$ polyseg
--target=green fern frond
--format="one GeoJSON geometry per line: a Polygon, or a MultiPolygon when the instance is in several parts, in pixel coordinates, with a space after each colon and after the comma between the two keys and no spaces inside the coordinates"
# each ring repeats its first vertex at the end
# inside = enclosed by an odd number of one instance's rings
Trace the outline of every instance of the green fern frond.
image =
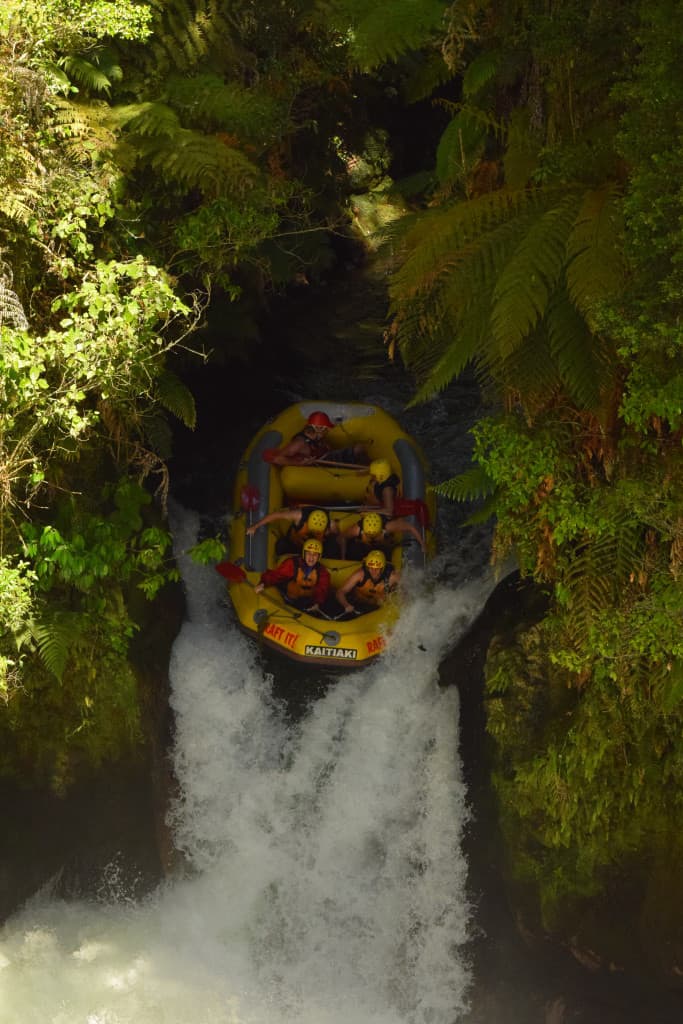
{"type": "Polygon", "coordinates": [[[507,186],[512,189],[524,188],[531,178],[538,165],[541,146],[540,140],[531,129],[529,113],[526,108],[519,108],[513,111],[508,125],[506,145],[503,161],[504,179],[507,186]]]}
{"type": "Polygon", "coordinates": [[[398,245],[408,254],[392,278],[391,297],[410,298],[419,292],[431,289],[434,279],[440,275],[441,269],[460,263],[467,259],[468,246],[475,253],[482,248],[480,239],[502,225],[509,225],[519,216],[531,214],[541,203],[540,193],[524,190],[514,191],[503,189],[495,192],[487,193],[472,200],[428,211],[425,215],[409,224],[398,245]]]}
{"type": "Polygon", "coordinates": [[[590,321],[597,304],[618,294],[623,287],[624,269],[622,250],[623,222],[619,189],[615,184],[586,193],[567,242],[567,287],[572,300],[582,314],[590,321]]]}
{"type": "Polygon", "coordinates": [[[116,119],[109,104],[101,100],[91,100],[87,102],[76,102],[55,97],[55,133],[64,140],[67,147],[77,158],[88,159],[92,157],[92,145],[94,142],[99,153],[109,150],[113,150],[116,144],[116,119]]]}
{"type": "Polygon", "coordinates": [[[23,199],[16,195],[11,195],[0,198],[0,213],[9,220],[24,225],[28,223],[32,215],[32,210],[23,199]]]}
{"type": "Polygon", "coordinates": [[[194,429],[196,425],[196,409],[193,395],[189,389],[175,374],[165,369],[156,382],[157,390],[157,396],[162,406],[173,414],[189,429],[194,429]]]}
{"type": "Polygon", "coordinates": [[[169,102],[185,116],[190,118],[194,127],[215,128],[236,133],[242,138],[269,143],[281,134],[286,118],[283,106],[271,96],[252,88],[246,89],[235,83],[225,83],[218,75],[202,74],[191,77],[171,76],[166,84],[169,102]]]}
{"type": "Polygon", "coordinates": [[[150,0],[150,6],[154,13],[154,35],[152,43],[141,56],[142,62],[157,74],[163,75],[172,70],[187,71],[196,67],[212,53],[235,57],[236,51],[225,5],[218,0],[192,0],[191,4],[182,0],[150,0]]]}
{"type": "Polygon", "coordinates": [[[92,92],[98,92],[109,93],[111,86],[111,80],[102,69],[81,57],[72,55],[64,58],[63,65],[69,76],[80,85],[92,92]]]}
{"type": "Polygon", "coordinates": [[[460,474],[436,485],[432,488],[436,493],[454,501],[464,502],[478,500],[491,496],[497,487],[482,467],[476,465],[460,474]]]}
{"type": "Polygon", "coordinates": [[[471,98],[475,96],[494,79],[499,69],[501,56],[498,52],[489,51],[480,54],[471,61],[464,72],[462,82],[462,93],[464,98],[471,98]]]}
{"type": "Polygon", "coordinates": [[[175,111],[166,104],[159,102],[147,102],[139,104],[121,106],[114,108],[114,114],[119,125],[125,127],[133,134],[145,137],[174,137],[181,129],[180,121],[175,111]]]}
{"type": "Polygon", "coordinates": [[[172,137],[158,137],[138,140],[138,157],[153,166],[165,180],[189,189],[197,188],[205,195],[213,197],[229,193],[242,194],[254,185],[260,173],[258,168],[240,151],[229,146],[216,137],[182,129],[172,137]]]}
{"type": "Polygon", "coordinates": [[[560,288],[554,294],[548,306],[545,320],[550,349],[559,372],[562,383],[570,397],[583,409],[596,409],[599,405],[601,388],[605,385],[608,374],[607,363],[602,353],[600,340],[590,332],[584,320],[570,301],[565,290],[560,288]]]}
{"type": "Polygon", "coordinates": [[[427,55],[418,53],[411,62],[411,55],[403,59],[408,67],[408,79],[403,83],[402,90],[403,95],[407,103],[415,103],[431,96],[436,88],[450,79],[453,75],[440,53],[431,53],[427,55]]]}
{"type": "Polygon", "coordinates": [[[173,437],[171,428],[165,415],[160,413],[143,417],[142,428],[145,440],[150,449],[163,460],[168,460],[172,454],[172,445],[173,437]]]}
{"type": "Polygon", "coordinates": [[[356,23],[350,45],[351,54],[357,66],[365,70],[370,70],[387,61],[392,61],[412,50],[418,50],[430,40],[441,27],[447,6],[442,0],[420,0],[419,4],[413,0],[382,0],[364,5],[366,9],[356,23]]]}
{"type": "Polygon", "coordinates": [[[529,333],[524,342],[507,357],[500,361],[491,361],[488,366],[489,371],[497,382],[501,391],[511,390],[520,395],[526,412],[535,415],[548,404],[550,400],[561,388],[561,376],[550,352],[546,332],[542,326],[529,333]]]}
{"type": "Polygon", "coordinates": [[[438,180],[444,184],[451,184],[463,179],[483,150],[488,131],[487,126],[468,109],[463,109],[453,118],[442,135],[437,148],[436,161],[436,172],[438,180]]]}
{"type": "Polygon", "coordinates": [[[76,612],[59,611],[46,616],[40,621],[34,623],[32,633],[37,645],[40,656],[47,669],[60,681],[64,672],[73,646],[77,643],[81,636],[84,628],[84,618],[76,612]]]}
{"type": "Polygon", "coordinates": [[[575,219],[580,200],[576,195],[570,195],[539,217],[526,233],[497,281],[493,296],[491,320],[494,335],[502,356],[506,357],[518,347],[529,333],[533,331],[545,313],[549,298],[557,284],[565,261],[567,238],[575,219]]]}

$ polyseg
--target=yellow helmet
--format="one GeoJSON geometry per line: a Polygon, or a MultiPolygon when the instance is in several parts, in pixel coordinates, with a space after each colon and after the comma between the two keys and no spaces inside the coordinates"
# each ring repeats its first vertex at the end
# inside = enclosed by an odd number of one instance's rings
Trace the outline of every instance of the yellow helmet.
{"type": "Polygon", "coordinates": [[[391,474],[391,467],[389,461],[386,459],[376,459],[371,462],[369,467],[370,473],[379,483],[381,483],[388,479],[391,474]]]}
{"type": "Polygon", "coordinates": [[[365,565],[369,568],[374,568],[382,570],[386,567],[386,557],[383,552],[376,550],[371,551],[365,556],[364,561],[365,565]]]}
{"type": "Polygon", "coordinates": [[[316,509],[309,513],[306,523],[311,532],[323,534],[328,529],[329,523],[329,516],[324,510],[316,509]]]}
{"type": "Polygon", "coordinates": [[[304,543],[302,547],[302,552],[313,551],[319,556],[322,556],[323,546],[321,542],[314,538],[309,538],[304,543]]]}
{"type": "Polygon", "coordinates": [[[369,513],[364,516],[361,523],[361,531],[367,535],[374,536],[381,534],[383,531],[383,521],[380,515],[376,513],[369,513]]]}

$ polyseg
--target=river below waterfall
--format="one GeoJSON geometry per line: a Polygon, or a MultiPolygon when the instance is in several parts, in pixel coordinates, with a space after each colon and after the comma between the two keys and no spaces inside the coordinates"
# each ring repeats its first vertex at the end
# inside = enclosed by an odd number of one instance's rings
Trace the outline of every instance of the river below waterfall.
{"type": "MultiPolygon", "coordinates": [[[[329,676],[280,661],[238,631],[226,600],[223,582],[212,569],[195,565],[185,554],[197,538],[224,528],[235,462],[250,436],[266,417],[300,398],[332,396],[378,403],[398,417],[426,448],[437,480],[466,468],[470,429],[481,403],[474,383],[457,385],[430,407],[405,411],[411,385],[395,367],[379,378],[352,372],[340,353],[341,368],[308,359],[251,386],[213,370],[203,378],[204,414],[197,436],[181,443],[173,489],[172,528],[187,601],[187,615],[171,655],[171,700],[175,723],[172,757],[178,790],[168,814],[182,866],[142,898],[125,882],[64,900],[41,890],[6,923],[0,937],[0,1024],[571,1024],[667,1024],[675,1019],[668,998],[640,1003],[610,983],[583,996],[584,977],[522,948],[486,857],[489,806],[472,805],[463,762],[460,705],[477,669],[468,663],[454,667],[449,686],[439,685],[442,661],[475,619],[495,584],[487,565],[489,532],[484,528],[462,528],[462,509],[442,507],[440,552],[424,578],[406,575],[408,605],[385,657],[365,670],[329,676]]],[[[345,316],[325,300],[315,329],[329,340],[345,316]]],[[[289,352],[301,321],[281,324],[289,352]]]]}

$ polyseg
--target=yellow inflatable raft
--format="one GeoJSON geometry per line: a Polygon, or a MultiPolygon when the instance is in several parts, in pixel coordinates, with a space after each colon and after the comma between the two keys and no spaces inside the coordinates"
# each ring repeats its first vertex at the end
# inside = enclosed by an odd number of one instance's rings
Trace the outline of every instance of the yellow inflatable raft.
{"type": "MultiPolygon", "coordinates": [[[[359,442],[365,446],[370,459],[386,459],[401,482],[396,512],[415,526],[425,539],[426,556],[415,539],[403,537],[388,557],[397,570],[410,564],[420,567],[434,550],[435,497],[427,491],[425,457],[417,444],[391,416],[375,405],[308,400],[289,407],[259,430],[244,453],[236,479],[230,535],[229,560],[218,569],[227,577],[230,598],[242,628],[285,656],[313,665],[348,668],[367,663],[383,651],[388,633],[399,622],[400,602],[393,595],[380,609],[342,620],[310,614],[290,606],[275,586],[256,594],[254,589],[263,571],[278,565],[287,555],[275,552],[289,524],[281,521],[259,528],[253,536],[246,535],[246,528],[273,511],[304,504],[325,507],[343,531],[361,517],[354,507],[362,504],[370,481],[367,467],[348,468],[332,465],[281,467],[270,462],[273,450],[281,447],[303,429],[311,412],[323,411],[334,424],[326,439],[333,449],[348,449],[359,442]]],[[[322,561],[330,573],[333,592],[359,567],[360,562],[323,557],[322,561]]],[[[334,462],[334,451],[327,456],[328,463],[334,462]]]]}

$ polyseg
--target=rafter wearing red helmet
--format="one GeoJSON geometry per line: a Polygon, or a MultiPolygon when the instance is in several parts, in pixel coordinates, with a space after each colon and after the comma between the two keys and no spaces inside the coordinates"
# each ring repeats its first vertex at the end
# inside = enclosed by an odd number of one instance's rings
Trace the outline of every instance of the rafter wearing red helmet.
{"type": "Polygon", "coordinates": [[[327,459],[332,461],[351,462],[361,465],[368,463],[363,445],[356,445],[341,449],[334,449],[327,440],[326,433],[336,425],[323,410],[316,410],[309,415],[303,429],[299,432],[270,459],[274,464],[283,466],[292,465],[307,465],[327,459]]]}

